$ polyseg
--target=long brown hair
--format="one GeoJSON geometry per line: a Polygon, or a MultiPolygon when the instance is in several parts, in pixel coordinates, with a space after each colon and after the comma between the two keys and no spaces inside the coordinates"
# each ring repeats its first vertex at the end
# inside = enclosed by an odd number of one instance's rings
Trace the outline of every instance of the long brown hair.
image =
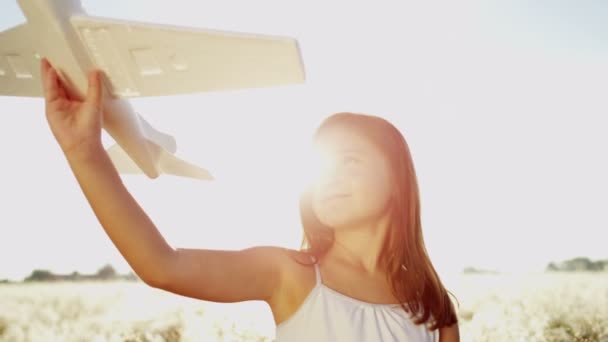
{"type": "MultiPolygon", "coordinates": [[[[421,224],[419,190],[415,171],[409,148],[403,136],[397,128],[386,120],[377,116],[345,112],[332,115],[323,121],[314,134],[313,141],[330,128],[341,127],[354,130],[376,145],[388,159],[398,191],[391,201],[391,225],[382,246],[380,261],[387,269],[387,276],[392,288],[393,293],[405,311],[415,316],[415,324],[427,323],[432,317],[431,330],[451,325],[458,322],[457,314],[448,294],[430,260],[424,243],[421,224]]],[[[334,238],[333,229],[322,224],[312,210],[311,193],[310,188],[302,192],[300,199],[300,211],[304,234],[300,250],[306,250],[319,258],[325,254],[333,244],[334,238]]]]}

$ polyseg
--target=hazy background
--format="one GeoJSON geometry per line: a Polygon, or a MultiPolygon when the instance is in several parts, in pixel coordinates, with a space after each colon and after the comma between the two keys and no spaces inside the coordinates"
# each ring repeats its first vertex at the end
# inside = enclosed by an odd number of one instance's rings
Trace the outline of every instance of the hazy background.
{"type": "MultiPolygon", "coordinates": [[[[342,110],[385,116],[403,132],[412,152],[421,190],[423,234],[433,262],[440,272],[457,272],[467,265],[504,271],[540,271],[551,261],[575,257],[608,258],[606,239],[608,224],[607,90],[608,82],[608,4],[601,1],[534,1],[472,1],[446,2],[358,1],[305,2],[297,1],[165,1],[82,1],[90,15],[213,29],[290,36],[299,39],[308,76],[305,85],[132,100],[135,109],[157,128],[177,137],[178,156],[211,170],[218,180],[212,183],[166,176],[153,181],[142,176],[123,176],[125,184],[174,247],[234,249],[258,245],[278,245],[297,249],[302,236],[296,201],[306,169],[302,158],[315,127],[328,115],[342,110]]],[[[47,125],[42,99],[0,97],[0,154],[3,159],[0,174],[0,277],[21,280],[37,267],[59,273],[93,272],[109,261],[121,272],[130,269],[95,219],[47,125]]],[[[15,1],[1,1],[0,31],[25,21],[15,1]]]]}

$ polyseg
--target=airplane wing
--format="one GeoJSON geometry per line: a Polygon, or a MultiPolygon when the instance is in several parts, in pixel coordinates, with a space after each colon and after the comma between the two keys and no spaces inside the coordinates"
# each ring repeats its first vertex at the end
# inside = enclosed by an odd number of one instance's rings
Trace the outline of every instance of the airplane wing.
{"type": "Polygon", "coordinates": [[[141,97],[193,93],[198,92],[283,85],[303,82],[305,77],[301,54],[297,41],[288,37],[178,27],[134,22],[87,16],[73,16],[70,20],[94,63],[100,69],[104,70],[109,80],[108,88],[114,97],[141,97]]]}
{"type": "Polygon", "coordinates": [[[11,96],[40,97],[44,97],[39,70],[40,56],[32,43],[38,40],[31,35],[26,24],[22,24],[2,32],[0,32],[0,96],[11,96]]]}

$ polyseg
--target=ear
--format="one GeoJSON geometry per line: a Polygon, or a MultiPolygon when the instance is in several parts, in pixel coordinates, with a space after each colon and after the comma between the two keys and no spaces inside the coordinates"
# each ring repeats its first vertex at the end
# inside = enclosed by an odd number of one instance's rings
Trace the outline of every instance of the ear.
{"type": "Polygon", "coordinates": [[[308,266],[310,265],[314,265],[317,261],[317,257],[308,250],[300,250],[302,251],[287,249],[288,253],[288,254],[292,259],[300,264],[308,266]]]}

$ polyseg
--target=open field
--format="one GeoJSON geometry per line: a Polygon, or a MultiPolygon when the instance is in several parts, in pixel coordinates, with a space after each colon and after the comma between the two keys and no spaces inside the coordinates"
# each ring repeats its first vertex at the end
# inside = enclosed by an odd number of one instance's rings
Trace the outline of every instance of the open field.
{"type": "MultiPolygon", "coordinates": [[[[58,283],[6,284],[0,285],[0,341],[273,341],[274,327],[270,311],[264,302],[250,302],[227,304],[202,302],[158,290],[136,282],[91,282],[87,283],[58,283]]],[[[462,341],[595,341],[608,342],[608,273],[590,273],[510,275],[456,275],[443,277],[446,286],[459,300],[460,329],[462,341]]]]}
{"type": "Polygon", "coordinates": [[[598,273],[545,273],[522,275],[461,275],[445,279],[446,286],[457,296],[460,303],[459,311],[461,336],[463,341],[593,341],[608,342],[608,272],[598,273]]]}

